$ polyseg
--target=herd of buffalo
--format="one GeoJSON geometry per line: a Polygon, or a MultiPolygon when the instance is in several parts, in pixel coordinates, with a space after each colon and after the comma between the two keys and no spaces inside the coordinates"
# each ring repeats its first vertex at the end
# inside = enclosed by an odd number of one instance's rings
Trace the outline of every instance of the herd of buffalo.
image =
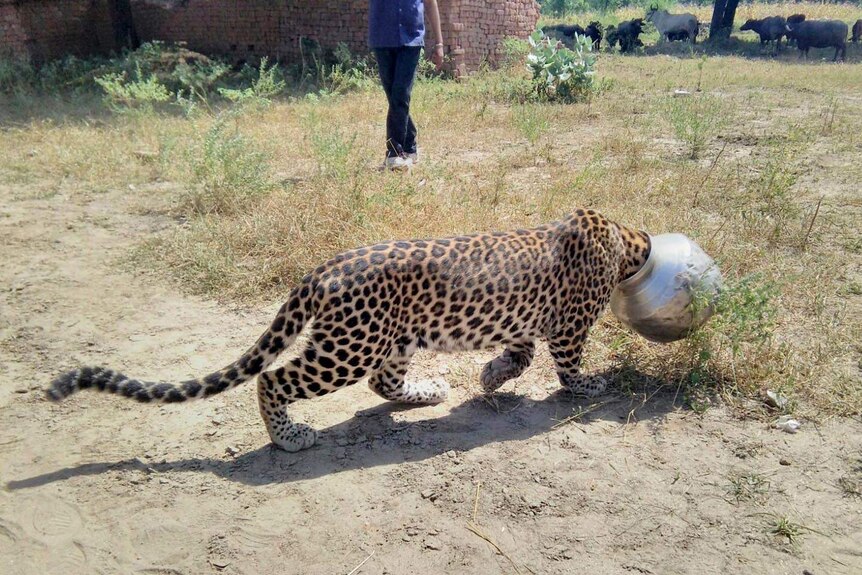
{"type": "MultiPolygon", "coordinates": [[[[542,32],[570,45],[576,34],[590,38],[594,49],[600,49],[602,40],[606,40],[606,46],[612,50],[618,45],[621,52],[629,52],[644,45],[639,37],[646,22],[651,22],[659,33],[661,41],[689,41],[694,44],[702,25],[693,14],[674,14],[652,7],[644,17],[625,21],[616,26],[603,27],[601,23],[594,21],[585,27],[563,24],[543,27],[542,32]]],[[[804,14],[796,14],[789,17],[775,16],[759,19],[749,19],[740,27],[740,31],[753,31],[760,36],[761,45],[772,43],[780,50],[782,38],[787,38],[788,44],[794,43],[800,52],[800,56],[807,57],[809,48],[835,48],[834,60],[845,58],[848,26],[845,22],[837,20],[807,20],[804,14]]],[[[855,43],[862,39],[862,19],[858,19],[852,27],[851,41],[855,43]]]]}

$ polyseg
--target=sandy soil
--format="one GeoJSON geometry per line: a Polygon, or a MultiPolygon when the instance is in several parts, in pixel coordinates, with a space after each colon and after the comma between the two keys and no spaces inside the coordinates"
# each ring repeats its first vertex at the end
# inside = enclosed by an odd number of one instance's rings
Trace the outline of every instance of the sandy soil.
{"type": "Polygon", "coordinates": [[[280,302],[255,310],[239,310],[181,295],[170,284],[122,271],[116,261],[141,239],[173,223],[162,215],[144,215],[128,190],[88,196],[58,192],[49,197],[27,198],[0,186],[0,482],[0,572],[7,574],[54,573],[244,574],[419,573],[523,574],[590,573],[731,573],[862,574],[862,502],[841,490],[841,478],[862,478],[862,423],[844,420],[805,424],[799,434],[789,435],[715,408],[701,415],[683,409],[670,389],[644,401],[611,395],[578,421],[560,422],[588,404],[557,393],[546,352],[541,350],[536,365],[502,394],[496,409],[476,397],[468,384],[491,353],[420,357],[415,372],[448,377],[455,387],[446,405],[413,409],[387,404],[361,385],[323,399],[298,405],[295,414],[324,431],[320,443],[309,451],[291,455],[272,449],[258,415],[253,384],[196,404],[147,407],[115,397],[83,393],[58,406],[44,401],[40,390],[59,370],[83,363],[106,364],[140,377],[171,379],[196,375],[234,359],[267,325],[280,302]],[[771,524],[781,516],[805,526],[795,544],[770,533],[771,524]]]}

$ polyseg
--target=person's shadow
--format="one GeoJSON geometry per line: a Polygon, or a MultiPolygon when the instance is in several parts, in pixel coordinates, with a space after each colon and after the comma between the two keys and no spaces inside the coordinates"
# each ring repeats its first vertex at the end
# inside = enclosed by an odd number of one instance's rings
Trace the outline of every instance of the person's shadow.
{"type": "Polygon", "coordinates": [[[156,463],[146,463],[136,458],[110,462],[87,463],[28,478],[9,481],[6,488],[13,490],[32,488],[79,476],[96,475],[109,471],[132,470],[153,473],[176,471],[209,473],[247,485],[260,485],[307,480],[348,470],[424,460],[449,451],[467,451],[486,444],[523,440],[573,423],[587,429],[594,420],[625,421],[634,416],[638,420],[663,418],[668,412],[681,407],[676,388],[636,371],[635,376],[647,385],[641,387],[651,391],[635,396],[625,397],[610,395],[594,399],[573,398],[569,392],[561,390],[540,401],[504,393],[495,395],[496,408],[483,398],[475,398],[456,406],[447,416],[411,422],[395,422],[392,413],[415,408],[393,403],[386,403],[356,413],[354,417],[323,430],[316,445],[307,451],[288,453],[268,444],[232,459],[192,458],[156,463]]]}

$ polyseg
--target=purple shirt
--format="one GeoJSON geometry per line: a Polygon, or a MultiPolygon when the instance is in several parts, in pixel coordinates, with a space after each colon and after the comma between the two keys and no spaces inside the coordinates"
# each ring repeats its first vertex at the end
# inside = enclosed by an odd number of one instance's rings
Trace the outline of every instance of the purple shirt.
{"type": "Polygon", "coordinates": [[[424,0],[370,0],[369,15],[369,44],[371,48],[388,48],[406,46],[423,46],[425,30],[424,19],[424,0]]]}

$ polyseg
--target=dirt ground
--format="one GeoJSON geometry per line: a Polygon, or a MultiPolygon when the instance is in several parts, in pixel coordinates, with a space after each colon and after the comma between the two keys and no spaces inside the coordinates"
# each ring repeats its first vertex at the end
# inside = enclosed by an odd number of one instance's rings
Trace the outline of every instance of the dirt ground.
{"type": "Polygon", "coordinates": [[[661,389],[648,399],[608,395],[595,405],[558,394],[546,351],[541,349],[535,366],[500,395],[496,408],[476,396],[470,384],[492,352],[448,356],[420,355],[414,372],[450,379],[454,393],[445,405],[408,409],[386,403],[361,385],[324,399],[296,405],[297,417],[323,430],[321,441],[311,450],[291,455],[272,448],[258,414],[253,385],[192,404],[152,407],[111,396],[82,393],[57,406],[44,401],[41,389],[59,370],[82,364],[105,364],[139,377],[173,379],[195,376],[233,360],[268,324],[280,302],[256,310],[236,309],[181,295],[168,283],[125,271],[117,262],[142,238],[176,224],[164,215],[146,211],[129,190],[79,196],[60,189],[34,198],[0,186],[0,462],[0,571],[6,574],[99,573],[197,574],[466,573],[474,574],[637,573],[724,573],[849,574],[862,572],[862,501],[842,489],[842,481],[862,477],[862,424],[848,419],[806,423],[795,436],[772,429],[762,421],[740,420],[721,407],[698,414],[683,408],[673,389],[661,389]],[[770,532],[782,517],[800,528],[794,540],[770,532]],[[572,422],[565,419],[580,409],[590,411],[572,422]]]}

